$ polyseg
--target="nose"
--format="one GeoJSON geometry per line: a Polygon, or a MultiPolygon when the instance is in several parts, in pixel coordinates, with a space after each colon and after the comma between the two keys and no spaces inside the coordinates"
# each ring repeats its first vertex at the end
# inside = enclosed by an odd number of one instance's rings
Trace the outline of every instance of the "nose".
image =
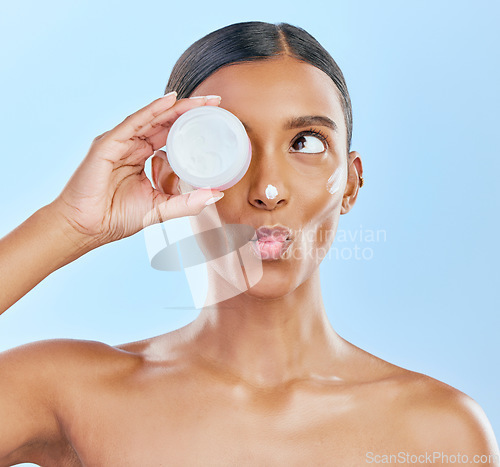
{"type": "Polygon", "coordinates": [[[250,174],[250,185],[248,195],[248,202],[253,206],[265,210],[273,210],[279,207],[283,207],[287,205],[289,201],[289,195],[288,184],[286,180],[286,169],[279,164],[275,156],[266,157],[260,154],[253,153],[252,160],[249,168],[250,174]]]}

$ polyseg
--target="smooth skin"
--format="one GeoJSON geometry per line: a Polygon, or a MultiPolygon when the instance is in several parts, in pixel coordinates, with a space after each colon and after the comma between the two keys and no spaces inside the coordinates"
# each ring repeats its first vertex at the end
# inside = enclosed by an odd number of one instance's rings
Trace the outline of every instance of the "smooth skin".
{"type": "MultiPolygon", "coordinates": [[[[481,407],[467,395],[433,378],[392,365],[348,343],[335,332],[328,320],[321,296],[319,266],[323,255],[298,255],[274,261],[263,261],[263,279],[247,291],[215,305],[205,306],[196,320],[181,329],[146,340],[112,347],[98,342],[59,340],[36,342],[4,352],[0,358],[0,466],[25,461],[57,466],[218,465],[312,465],[361,466],[385,454],[431,455],[435,453],[494,456],[499,450],[490,425],[481,407]]],[[[154,187],[144,174],[144,163],[165,141],[170,126],[180,114],[197,105],[218,105],[234,113],[246,125],[254,153],[247,174],[215,204],[222,222],[255,225],[287,224],[297,234],[291,248],[296,252],[320,251],[329,247],[336,231],[340,215],[349,212],[357,198],[362,165],[358,152],[347,153],[345,124],[336,88],[328,76],[313,66],[283,55],[274,59],[223,67],[204,81],[193,95],[220,95],[222,100],[160,98],[93,141],[90,151],[59,197],[0,241],[0,274],[9,280],[0,293],[0,308],[3,312],[50,273],[95,248],[136,233],[144,227],[170,218],[201,213],[211,193],[201,189],[185,195],[162,150],[155,153],[151,162],[154,187]],[[307,153],[297,141],[297,134],[311,127],[284,129],[287,119],[307,115],[326,115],[338,124],[337,131],[321,126],[330,139],[322,153],[307,153]],[[339,191],[332,195],[326,188],[329,177],[341,164],[348,168],[339,191]],[[268,183],[278,188],[278,196],[270,201],[264,194],[268,183]]],[[[224,289],[237,271],[209,269],[209,291],[224,289]]],[[[308,135],[304,146],[318,148],[316,137],[308,135]]],[[[500,465],[493,457],[481,465],[500,465]]]]}

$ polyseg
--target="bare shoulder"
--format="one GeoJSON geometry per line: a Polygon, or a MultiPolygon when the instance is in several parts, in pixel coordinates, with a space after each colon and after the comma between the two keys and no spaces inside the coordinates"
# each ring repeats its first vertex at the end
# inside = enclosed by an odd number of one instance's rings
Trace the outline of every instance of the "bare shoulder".
{"type": "Polygon", "coordinates": [[[134,355],[99,342],[67,339],[55,339],[30,343],[0,352],[0,440],[0,465],[11,465],[27,461],[36,462],[42,465],[78,465],[74,452],[67,440],[63,422],[81,414],[76,407],[83,397],[98,395],[104,387],[117,387],[109,382],[117,382],[138,365],[138,357],[134,355]]]}
{"type": "Polygon", "coordinates": [[[24,344],[2,352],[0,354],[4,358],[26,358],[38,356],[38,358],[43,356],[48,357],[54,357],[59,359],[82,358],[90,357],[98,355],[104,356],[118,355],[120,349],[98,341],[74,339],[48,339],[24,344]]]}
{"type": "Polygon", "coordinates": [[[120,371],[137,363],[138,356],[101,342],[87,340],[69,339],[53,339],[33,342],[10,349],[0,353],[0,368],[12,374],[16,373],[26,377],[40,375],[46,383],[55,382],[59,388],[71,382],[72,378],[85,377],[87,371],[91,371],[95,373],[101,371],[106,372],[111,370],[120,371]]]}
{"type": "Polygon", "coordinates": [[[33,370],[36,374],[38,370],[49,378],[64,375],[64,380],[58,380],[59,385],[70,382],[72,378],[85,377],[88,371],[92,372],[94,377],[100,374],[111,376],[113,372],[123,375],[128,370],[133,371],[141,367],[148,358],[153,358],[156,352],[165,351],[166,345],[172,340],[170,334],[175,335],[175,332],[139,341],[131,342],[113,346],[99,341],[74,339],[54,339],[38,341],[18,346],[0,353],[0,367],[4,369],[8,368],[21,374],[33,370]]]}
{"type": "Polygon", "coordinates": [[[484,411],[474,399],[455,388],[424,374],[407,371],[398,376],[396,385],[399,396],[399,401],[396,405],[399,416],[401,431],[407,439],[417,450],[436,451],[444,453],[455,454],[459,452],[470,456],[477,455],[492,455],[489,465],[497,465],[498,457],[498,446],[490,423],[484,411]]]}
{"type": "Polygon", "coordinates": [[[167,333],[141,340],[121,344],[114,347],[116,350],[140,357],[145,362],[161,361],[164,362],[169,359],[169,355],[176,353],[180,346],[179,344],[186,344],[186,341],[182,337],[182,328],[180,328],[167,333]]]}

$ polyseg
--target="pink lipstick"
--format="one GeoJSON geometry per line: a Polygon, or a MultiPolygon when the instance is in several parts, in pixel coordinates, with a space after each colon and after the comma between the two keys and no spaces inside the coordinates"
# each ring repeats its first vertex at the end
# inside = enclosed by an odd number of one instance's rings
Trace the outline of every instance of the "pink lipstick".
{"type": "Polygon", "coordinates": [[[256,256],[263,260],[276,260],[281,258],[281,257],[290,246],[293,240],[291,232],[287,227],[280,225],[274,226],[261,226],[256,231],[257,239],[252,241],[252,250],[256,256]]]}

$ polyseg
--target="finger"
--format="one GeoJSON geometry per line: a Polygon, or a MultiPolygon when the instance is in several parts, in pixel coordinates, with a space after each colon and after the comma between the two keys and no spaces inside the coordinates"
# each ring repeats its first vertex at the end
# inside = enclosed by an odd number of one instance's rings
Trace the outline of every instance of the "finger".
{"type": "Polygon", "coordinates": [[[175,104],[177,93],[174,91],[161,97],[134,113],[130,115],[113,129],[107,133],[107,138],[110,138],[118,142],[125,142],[134,136],[145,125],[166,110],[175,104]]]}
{"type": "Polygon", "coordinates": [[[150,217],[147,221],[148,225],[163,222],[170,219],[186,216],[193,216],[198,215],[201,211],[207,207],[207,201],[211,205],[210,200],[220,200],[225,194],[216,190],[204,189],[198,189],[191,192],[180,195],[166,195],[158,191],[153,204],[154,207],[150,217]]]}
{"type": "Polygon", "coordinates": [[[160,148],[165,146],[168,134],[173,124],[178,117],[187,111],[193,108],[205,105],[217,106],[220,102],[220,97],[219,96],[206,100],[189,98],[180,100],[172,107],[158,116],[153,124],[148,126],[148,129],[144,128],[147,134],[143,135],[141,130],[140,134],[124,143],[126,145],[125,154],[128,155],[135,153],[141,148],[149,148],[136,155],[140,156],[140,162],[144,162],[153,152],[160,148]]]}
{"type": "MultiPolygon", "coordinates": [[[[211,105],[217,105],[220,101],[220,96],[208,100],[205,95],[200,98],[193,98],[181,99],[173,104],[159,104],[159,106],[151,107],[156,101],[128,117],[120,124],[112,130],[105,133],[100,140],[100,144],[106,145],[107,144],[123,146],[123,148],[116,153],[116,157],[124,158],[132,154],[140,157],[135,163],[143,163],[157,149],[165,146],[168,132],[174,121],[183,113],[192,108],[202,106],[208,102],[211,105]],[[146,136],[137,134],[142,128],[153,120],[157,116],[161,116],[159,121],[155,124],[156,128],[149,126],[149,134],[152,134],[152,140],[146,136]],[[142,125],[138,122],[142,119],[142,125]],[[149,122],[145,120],[149,118],[149,122]]],[[[169,97],[165,96],[163,100],[172,102],[173,94],[169,97]]]]}
{"type": "MultiPolygon", "coordinates": [[[[173,123],[167,123],[159,126],[149,133],[154,133],[149,136],[144,137],[147,142],[152,146],[153,150],[157,150],[157,149],[165,146],[168,134],[173,123]]],[[[210,99],[204,104],[207,106],[218,106],[220,102],[218,99],[210,99]]]]}
{"type": "Polygon", "coordinates": [[[140,131],[135,135],[142,138],[148,138],[150,143],[152,137],[162,131],[169,130],[177,118],[184,113],[192,108],[207,105],[219,105],[221,101],[220,96],[196,96],[196,98],[179,99],[175,104],[175,105],[156,116],[149,122],[140,129],[140,131]]]}

